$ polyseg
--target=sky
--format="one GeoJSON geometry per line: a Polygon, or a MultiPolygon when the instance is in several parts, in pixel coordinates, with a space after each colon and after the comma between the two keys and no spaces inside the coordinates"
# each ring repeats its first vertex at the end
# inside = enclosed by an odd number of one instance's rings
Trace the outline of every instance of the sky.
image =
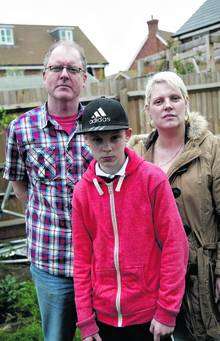
{"type": "Polygon", "coordinates": [[[147,26],[147,22],[152,17],[159,20],[159,29],[172,32],[176,32],[206,0],[76,0],[38,0],[34,1],[26,0],[1,0],[0,23],[15,24],[37,24],[48,25],[77,26],[81,29],[108,61],[109,65],[106,69],[106,74],[109,75],[128,68],[146,38],[148,33],[147,26]]]}

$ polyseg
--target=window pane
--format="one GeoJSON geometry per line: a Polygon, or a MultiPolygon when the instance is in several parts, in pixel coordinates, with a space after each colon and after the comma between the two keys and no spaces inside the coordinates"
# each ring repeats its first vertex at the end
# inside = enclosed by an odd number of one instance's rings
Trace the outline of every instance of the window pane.
{"type": "Polygon", "coordinates": [[[3,44],[13,44],[13,33],[12,29],[9,29],[4,28],[0,29],[0,43],[3,44]]]}
{"type": "Polygon", "coordinates": [[[61,40],[65,39],[65,32],[66,31],[62,30],[60,32],[60,39],[63,39],[61,40]]]}
{"type": "Polygon", "coordinates": [[[72,31],[66,31],[66,39],[70,41],[74,40],[72,38],[72,31]]]}

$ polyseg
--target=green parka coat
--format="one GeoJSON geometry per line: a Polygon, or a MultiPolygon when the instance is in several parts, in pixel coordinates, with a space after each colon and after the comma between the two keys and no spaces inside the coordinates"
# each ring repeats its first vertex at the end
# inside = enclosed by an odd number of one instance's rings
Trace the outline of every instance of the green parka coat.
{"type": "MultiPolygon", "coordinates": [[[[220,139],[212,134],[207,128],[207,122],[204,117],[196,113],[190,113],[188,122],[186,125],[185,148],[178,158],[176,159],[167,173],[185,229],[189,241],[190,249],[190,256],[187,276],[186,281],[186,289],[183,304],[183,312],[186,319],[186,324],[193,340],[220,340],[220,317],[214,297],[215,276],[220,276],[220,161],[220,139]]],[[[152,162],[154,145],[158,135],[157,131],[153,131],[150,135],[146,136],[142,135],[133,136],[128,144],[133,148],[147,160],[152,162]]]]}

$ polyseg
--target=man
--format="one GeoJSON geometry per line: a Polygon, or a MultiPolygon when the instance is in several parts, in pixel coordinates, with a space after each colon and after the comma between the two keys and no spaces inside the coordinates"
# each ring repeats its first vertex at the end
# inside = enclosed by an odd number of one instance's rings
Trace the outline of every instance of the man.
{"type": "Polygon", "coordinates": [[[31,273],[36,286],[45,340],[50,341],[72,341],[75,331],[76,315],[73,296],[71,234],[71,199],[74,186],[80,178],[91,160],[91,156],[85,146],[82,138],[75,135],[76,121],[80,115],[82,108],[79,102],[80,94],[86,82],[86,63],[83,51],[78,45],[63,41],[53,45],[45,56],[43,78],[48,95],[47,103],[42,106],[25,113],[11,123],[9,128],[4,177],[12,182],[16,196],[26,204],[26,222],[28,253],[31,264],[31,273]]]}

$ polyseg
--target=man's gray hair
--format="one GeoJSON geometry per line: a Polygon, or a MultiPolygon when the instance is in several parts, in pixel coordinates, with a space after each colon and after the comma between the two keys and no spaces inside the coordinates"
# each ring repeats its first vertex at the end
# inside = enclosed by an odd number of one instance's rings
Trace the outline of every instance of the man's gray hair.
{"type": "Polygon", "coordinates": [[[83,48],[79,45],[77,43],[63,40],[64,41],[59,41],[50,46],[49,51],[48,49],[47,53],[46,53],[43,61],[44,69],[47,67],[49,59],[54,49],[55,49],[60,46],[63,46],[67,48],[72,48],[78,51],[79,53],[83,68],[86,72],[87,65],[85,55],[83,48]]]}

